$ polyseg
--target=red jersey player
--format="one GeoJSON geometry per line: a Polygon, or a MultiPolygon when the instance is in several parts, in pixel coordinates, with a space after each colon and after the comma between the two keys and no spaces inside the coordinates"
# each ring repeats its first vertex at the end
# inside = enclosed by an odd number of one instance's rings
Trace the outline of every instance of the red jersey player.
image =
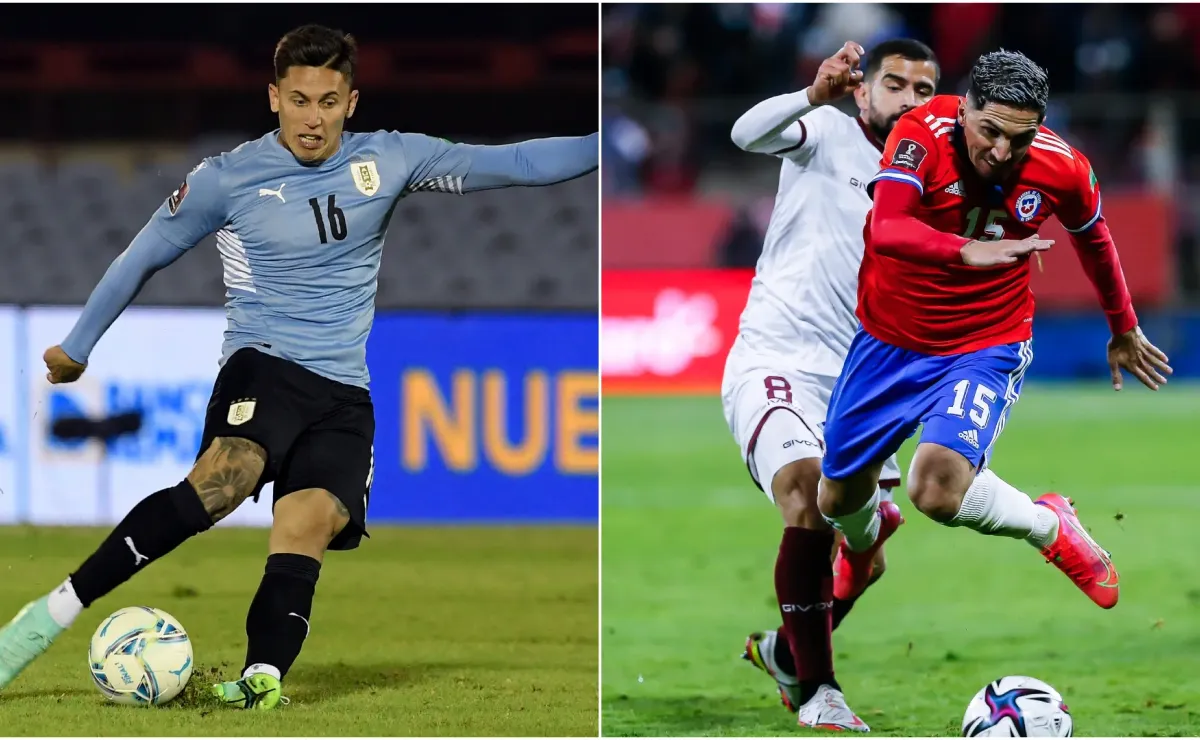
{"type": "Polygon", "coordinates": [[[834,595],[845,599],[861,591],[869,579],[873,554],[902,521],[895,504],[880,502],[875,488],[882,464],[921,424],[923,433],[910,469],[908,493],[916,508],[937,522],[1030,542],[1099,606],[1110,609],[1118,601],[1118,575],[1107,553],[1086,533],[1068,499],[1052,492],[1035,501],[986,469],[992,449],[1018,396],[1032,357],[1031,256],[1053,244],[1034,235],[1052,213],[1060,218],[1099,296],[1113,334],[1107,350],[1115,389],[1121,389],[1121,367],[1155,391],[1171,372],[1165,355],[1145,339],[1138,326],[1116,252],[1103,217],[1098,183],[1086,158],[1043,125],[1049,90],[1046,72],[1020,53],[1001,51],[982,56],[973,68],[966,98],[939,96],[903,116],[889,136],[880,171],[871,184],[874,203],[866,224],[857,313],[862,325],[852,344],[828,408],[819,508],[845,536],[837,557],[834,595]]]}

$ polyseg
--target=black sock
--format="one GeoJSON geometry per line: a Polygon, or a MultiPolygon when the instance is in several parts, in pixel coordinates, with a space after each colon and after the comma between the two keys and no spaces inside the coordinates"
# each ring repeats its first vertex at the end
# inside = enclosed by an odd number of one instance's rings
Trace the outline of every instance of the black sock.
{"type": "Polygon", "coordinates": [[[70,577],[77,596],[85,607],[112,591],[150,563],[174,550],[189,538],[210,528],[213,521],[191,484],[185,480],[177,486],[154,493],[135,505],[98,548],[70,577]]]}
{"type": "Polygon", "coordinates": [[[305,555],[284,553],[269,555],[262,581],[249,609],[246,624],[248,647],[245,669],[256,664],[268,664],[278,669],[282,679],[287,673],[297,657],[308,634],[312,603],[321,565],[320,561],[305,555]]]}

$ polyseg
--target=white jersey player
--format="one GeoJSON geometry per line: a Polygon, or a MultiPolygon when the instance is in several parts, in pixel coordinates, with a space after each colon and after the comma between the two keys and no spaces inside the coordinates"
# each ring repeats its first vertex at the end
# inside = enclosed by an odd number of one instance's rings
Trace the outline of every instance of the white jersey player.
{"type": "MultiPolygon", "coordinates": [[[[865,69],[858,69],[864,50],[852,41],[823,63],[812,86],[802,91],[770,98],[747,111],[734,125],[731,138],[743,150],[780,157],[782,164],[776,201],[737,338],[727,358],[722,388],[724,413],[754,482],[772,498],[786,523],[774,577],[784,626],[749,636],[744,657],[776,679],[783,702],[803,726],[866,731],[868,726],[850,710],[833,675],[831,631],[853,604],[832,599],[832,559],[834,533],[817,508],[825,416],[832,391],[858,324],[855,314],[858,276],[864,248],[863,230],[871,202],[865,186],[878,173],[884,141],[901,114],[933,97],[939,73],[934,52],[919,42],[897,38],[871,49],[865,69]],[[824,105],[852,91],[860,112],[856,118],[824,105]]],[[[894,457],[885,466],[880,486],[898,486],[901,474],[894,457]]],[[[884,568],[881,556],[872,575],[877,578],[884,568]]]]}

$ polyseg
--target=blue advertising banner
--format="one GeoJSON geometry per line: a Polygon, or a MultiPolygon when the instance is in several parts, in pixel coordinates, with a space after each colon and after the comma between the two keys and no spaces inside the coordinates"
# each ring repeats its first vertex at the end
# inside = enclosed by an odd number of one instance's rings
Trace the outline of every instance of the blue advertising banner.
{"type": "MultiPolygon", "coordinates": [[[[378,313],[368,349],[377,424],[370,516],[373,525],[403,522],[460,523],[531,522],[598,522],[598,326],[596,317],[539,315],[398,314],[378,313]]],[[[112,524],[146,494],[183,479],[196,456],[226,320],[218,309],[176,310],[133,307],[118,319],[98,346],[85,376],[75,384],[51,386],[40,371],[42,351],[65,336],[79,314],[78,308],[0,309],[0,523],[112,524]],[[100,415],[137,409],[143,413],[142,429],[107,446],[60,440],[49,433],[53,421],[61,416],[100,415]],[[174,361],[164,368],[160,357],[169,355],[174,361]]],[[[262,526],[271,523],[270,491],[261,503],[242,505],[222,526],[262,526]]]]}
{"type": "Polygon", "coordinates": [[[367,349],[376,418],[375,467],[369,514],[372,521],[438,522],[597,522],[599,493],[598,320],[593,316],[407,314],[377,316],[367,349]]]}
{"type": "MultiPolygon", "coordinates": [[[[1106,382],[1110,376],[1106,347],[1111,334],[1103,316],[1099,311],[1077,314],[1045,312],[1034,316],[1033,362],[1026,377],[1031,381],[1093,381],[1106,382]]],[[[1148,339],[1168,355],[1176,381],[1200,379],[1200,314],[1192,312],[1146,312],[1139,315],[1139,322],[1148,339]]],[[[1126,376],[1126,383],[1138,384],[1131,376],[1126,376]]]]}

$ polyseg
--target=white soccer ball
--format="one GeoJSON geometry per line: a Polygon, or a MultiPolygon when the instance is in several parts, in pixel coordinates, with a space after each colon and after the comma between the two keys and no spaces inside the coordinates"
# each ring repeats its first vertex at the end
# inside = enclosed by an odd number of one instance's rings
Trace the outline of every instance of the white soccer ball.
{"type": "Polygon", "coordinates": [[[89,651],[90,672],[96,685],[107,698],[119,704],[134,705],[161,705],[170,701],[182,692],[191,676],[193,665],[192,645],[186,631],[172,616],[161,610],[148,607],[129,607],[117,611],[103,621],[92,638],[89,651]]]}
{"type": "Polygon", "coordinates": [[[962,732],[963,737],[1071,737],[1073,733],[1073,720],[1061,695],[1047,683],[1034,678],[1023,676],[1006,676],[990,683],[978,692],[970,702],[963,719],[962,732]]]}

